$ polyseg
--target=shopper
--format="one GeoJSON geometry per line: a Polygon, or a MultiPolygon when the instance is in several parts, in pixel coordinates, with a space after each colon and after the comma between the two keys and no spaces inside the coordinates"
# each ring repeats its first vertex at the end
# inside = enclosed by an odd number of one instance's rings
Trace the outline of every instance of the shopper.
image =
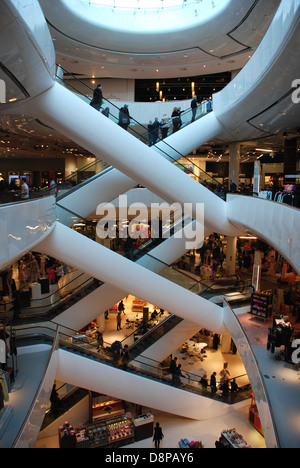
{"type": "Polygon", "coordinates": [[[122,330],[121,325],[121,319],[122,321],[121,317],[121,313],[119,311],[116,318],[117,324],[117,331],[118,331],[122,330]]]}
{"type": "Polygon", "coordinates": [[[116,341],[111,345],[110,350],[112,354],[113,363],[116,367],[119,363],[120,358],[124,351],[123,347],[120,341],[116,341]]]}
{"type": "Polygon", "coordinates": [[[180,108],[174,107],[171,117],[172,117],[173,127],[173,133],[177,132],[180,128],[182,124],[181,118],[180,116],[182,112],[181,110],[180,112],[180,108]]]}
{"type": "Polygon", "coordinates": [[[170,365],[169,370],[172,375],[172,377],[175,372],[177,365],[177,357],[175,357],[171,359],[171,361],[170,365]]]}
{"type": "Polygon", "coordinates": [[[205,389],[207,388],[208,384],[207,378],[207,374],[205,373],[201,378],[199,382],[205,389]]]}
{"type": "Polygon", "coordinates": [[[97,347],[97,351],[100,352],[100,351],[103,347],[104,343],[103,337],[103,333],[99,331],[96,332],[97,347]]]}
{"type": "Polygon", "coordinates": [[[152,139],[153,143],[151,144],[155,145],[158,139],[159,130],[160,128],[160,124],[157,117],[156,117],[152,125],[152,129],[153,141],[152,139]]]}
{"type": "Polygon", "coordinates": [[[61,403],[56,387],[56,383],[54,383],[50,397],[51,406],[51,410],[55,416],[57,416],[60,408],[60,403],[61,403]]]}
{"type": "Polygon", "coordinates": [[[126,315],[125,312],[125,307],[123,301],[124,300],[121,300],[118,305],[118,312],[122,313],[122,311],[124,315],[126,315]]]}
{"type": "Polygon", "coordinates": [[[29,199],[29,188],[27,184],[24,179],[21,179],[21,198],[22,200],[26,200],[29,199]]]}
{"type": "Polygon", "coordinates": [[[94,89],[93,93],[93,97],[90,103],[90,105],[98,111],[100,111],[102,104],[103,97],[102,86],[101,84],[98,84],[96,88],[94,89]]]}
{"type": "Polygon", "coordinates": [[[233,392],[237,392],[240,390],[240,386],[239,388],[236,382],[236,380],[234,377],[231,383],[231,386],[230,391],[233,392]]]}
{"type": "Polygon", "coordinates": [[[216,393],[217,391],[216,376],[216,372],[213,372],[213,373],[210,378],[210,383],[211,391],[212,393],[216,393]]]}
{"type": "Polygon", "coordinates": [[[125,371],[126,370],[130,359],[129,352],[129,348],[127,344],[126,344],[122,353],[122,367],[125,371]]]}
{"type": "Polygon", "coordinates": [[[182,383],[180,377],[184,377],[181,370],[181,364],[180,364],[175,368],[172,378],[173,376],[172,382],[174,386],[179,387],[180,387],[182,383]]]}
{"type": "Polygon", "coordinates": [[[150,119],[147,129],[148,127],[148,145],[150,148],[153,144],[153,123],[150,119]]]}
{"type": "Polygon", "coordinates": [[[191,102],[191,107],[190,105],[192,112],[192,118],[191,123],[195,121],[198,105],[197,102],[197,96],[194,96],[191,102]]]}
{"type": "Polygon", "coordinates": [[[130,123],[130,116],[128,106],[126,103],[119,111],[119,120],[118,125],[120,126],[125,130],[127,130],[128,126],[130,123]]]}
{"type": "Polygon", "coordinates": [[[110,110],[110,109],[111,108],[107,107],[101,112],[105,117],[109,118],[110,110]]]}
{"type": "Polygon", "coordinates": [[[160,448],[160,444],[162,440],[164,437],[162,430],[162,429],[160,426],[159,422],[156,422],[156,425],[154,429],[154,433],[153,440],[155,443],[155,448],[160,448]]]}
{"type": "Polygon", "coordinates": [[[163,114],[163,117],[160,123],[162,139],[165,139],[167,137],[170,126],[169,117],[168,119],[167,114],[163,114]]]}

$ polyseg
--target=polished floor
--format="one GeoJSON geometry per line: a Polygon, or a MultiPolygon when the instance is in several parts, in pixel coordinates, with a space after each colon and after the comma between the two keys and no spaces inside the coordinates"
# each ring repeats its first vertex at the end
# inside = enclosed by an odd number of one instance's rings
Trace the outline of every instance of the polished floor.
{"type": "MultiPolygon", "coordinates": [[[[182,438],[193,440],[201,441],[206,448],[215,448],[215,442],[219,437],[222,430],[229,428],[235,428],[244,438],[249,445],[254,448],[265,448],[265,442],[263,437],[259,433],[248,421],[248,416],[250,400],[237,405],[224,416],[208,420],[200,421],[195,421],[170,414],[156,411],[155,409],[143,408],[143,412],[150,410],[154,414],[155,420],[160,422],[165,436],[162,443],[161,448],[178,448],[178,441],[182,438]]],[[[238,353],[236,354],[229,353],[223,354],[220,347],[217,351],[209,348],[206,353],[207,357],[202,361],[192,358],[185,360],[182,359],[182,354],[177,352],[178,359],[182,364],[183,372],[191,372],[194,374],[202,375],[205,371],[209,376],[214,370],[218,374],[222,369],[225,361],[227,362],[232,377],[245,376],[242,378],[248,381],[243,363],[238,353]]],[[[105,323],[104,339],[106,343],[111,343],[116,340],[122,340],[132,333],[132,329],[126,328],[126,320],[132,313],[132,302],[134,298],[129,295],[124,301],[126,315],[122,315],[122,329],[117,331],[116,312],[110,312],[109,316],[105,323]]],[[[46,438],[39,439],[36,444],[36,448],[58,448],[58,437],[55,436],[46,438]]],[[[126,446],[127,449],[144,448],[149,449],[153,448],[153,443],[152,439],[146,439],[126,446]]],[[[151,313],[154,307],[150,304],[147,304],[151,313]]],[[[246,383],[241,380],[240,383],[246,383]]]]}
{"type": "MultiPolygon", "coordinates": [[[[267,332],[270,322],[264,322],[256,320],[246,313],[240,317],[240,321],[255,351],[272,402],[273,410],[275,414],[281,439],[286,447],[293,448],[300,448],[300,426],[299,422],[300,406],[299,392],[300,378],[300,372],[298,368],[289,365],[283,361],[278,361],[273,354],[266,350],[266,342],[267,332]]],[[[161,448],[177,448],[179,439],[201,440],[206,448],[213,448],[223,429],[234,427],[244,438],[249,445],[254,448],[265,448],[265,440],[248,421],[249,400],[243,404],[238,405],[225,415],[217,418],[203,421],[195,421],[173,415],[152,410],[156,421],[160,422],[165,436],[161,448]]],[[[14,415],[7,429],[0,439],[0,448],[10,447],[29,408],[24,405],[24,400],[29,406],[35,393],[36,385],[40,380],[47,358],[47,353],[41,353],[37,356],[30,354],[19,357],[19,371],[11,393],[9,405],[13,405],[14,415]],[[36,366],[31,366],[33,358],[36,366]]],[[[214,370],[218,373],[222,369],[224,362],[228,362],[229,369],[232,377],[242,375],[245,371],[243,364],[238,354],[227,353],[223,354],[220,349],[217,351],[207,350],[207,357],[204,361],[194,360],[189,360],[182,362],[185,372],[201,373],[205,371],[208,375],[214,370]]],[[[117,331],[115,313],[111,313],[105,324],[106,328],[104,335],[105,341],[109,343],[117,339],[121,340],[133,331],[122,326],[122,330],[117,331]]],[[[36,447],[43,448],[58,448],[58,436],[40,439],[36,443],[36,447]]],[[[153,443],[150,438],[127,446],[127,448],[153,448],[153,443]]],[[[128,296],[125,302],[125,309],[126,315],[131,313],[132,297],[128,296]]],[[[124,324],[127,316],[123,316],[124,324]]],[[[183,357],[178,353],[179,358],[183,357]]]]}
{"type": "MultiPolygon", "coordinates": [[[[215,448],[215,441],[219,439],[222,431],[228,428],[235,428],[238,433],[242,435],[245,441],[253,448],[266,448],[264,439],[260,434],[248,421],[248,405],[243,408],[238,409],[218,418],[202,421],[196,421],[153,410],[154,418],[154,422],[158,421],[162,428],[164,436],[161,446],[162,449],[174,449],[178,448],[178,443],[180,439],[185,438],[191,441],[201,441],[205,448],[215,448]]],[[[49,438],[39,439],[36,443],[35,448],[42,448],[46,449],[53,448],[59,448],[58,440],[58,436],[48,437],[49,438]]],[[[138,448],[151,449],[155,448],[151,437],[138,442],[125,446],[124,448],[131,449],[140,449],[138,448]]]]}

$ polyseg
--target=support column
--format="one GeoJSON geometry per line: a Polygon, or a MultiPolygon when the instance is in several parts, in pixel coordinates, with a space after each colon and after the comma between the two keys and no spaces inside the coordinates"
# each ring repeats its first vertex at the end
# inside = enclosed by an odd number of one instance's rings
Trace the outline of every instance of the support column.
{"type": "Polygon", "coordinates": [[[100,331],[103,332],[105,331],[105,324],[106,326],[105,319],[105,314],[103,313],[97,317],[96,322],[98,326],[100,331]]]}
{"type": "Polygon", "coordinates": [[[238,143],[234,143],[230,145],[229,171],[229,179],[228,183],[229,183],[228,189],[231,191],[235,191],[235,190],[231,190],[231,186],[233,183],[236,187],[236,190],[238,189],[239,185],[240,163],[240,149],[241,145],[238,143]]]}
{"type": "Polygon", "coordinates": [[[224,354],[228,354],[230,352],[231,348],[231,335],[229,334],[224,334],[222,335],[221,352],[224,354]]]}
{"type": "MultiPolygon", "coordinates": [[[[284,176],[287,176],[296,175],[297,171],[298,143],[298,138],[293,138],[291,139],[285,139],[284,144],[284,176]]],[[[296,178],[289,179],[288,177],[285,181],[286,183],[290,183],[292,184],[296,182],[296,178]]]]}
{"type": "Polygon", "coordinates": [[[237,237],[228,237],[227,240],[226,261],[226,269],[227,275],[235,275],[236,271],[236,261],[237,241],[237,237]]]}

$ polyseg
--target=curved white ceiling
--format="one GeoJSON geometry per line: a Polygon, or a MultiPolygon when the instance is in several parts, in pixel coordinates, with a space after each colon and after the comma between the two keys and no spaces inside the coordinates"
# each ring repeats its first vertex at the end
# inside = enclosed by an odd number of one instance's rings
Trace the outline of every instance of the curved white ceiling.
{"type": "Polygon", "coordinates": [[[183,7],[155,10],[122,10],[104,7],[79,0],[39,0],[53,36],[58,62],[71,72],[88,76],[124,78],[154,78],[188,76],[223,72],[242,68],[262,39],[279,5],[279,0],[203,0],[195,4],[188,4],[183,7]]]}

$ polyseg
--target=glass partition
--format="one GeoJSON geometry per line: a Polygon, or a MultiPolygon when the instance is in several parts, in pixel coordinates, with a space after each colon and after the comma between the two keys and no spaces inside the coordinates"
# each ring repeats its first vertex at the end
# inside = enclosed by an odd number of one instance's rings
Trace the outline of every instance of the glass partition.
{"type": "MultiPolygon", "coordinates": [[[[217,382],[217,393],[211,391],[210,386],[210,380],[207,381],[207,386],[199,382],[199,376],[182,370],[183,376],[179,380],[174,380],[168,370],[159,362],[146,358],[136,358],[132,359],[130,355],[128,360],[124,361],[118,353],[113,354],[112,349],[110,344],[104,343],[103,347],[98,350],[97,342],[86,335],[81,335],[70,329],[64,327],[59,330],[59,347],[71,353],[77,353],[95,361],[102,364],[112,366],[120,371],[138,375],[143,378],[154,380],[162,384],[178,388],[186,392],[190,392],[202,396],[209,398],[215,398],[228,404],[233,404],[248,399],[251,393],[251,388],[247,383],[240,392],[232,393],[223,392],[221,382],[217,382]]],[[[49,327],[28,327],[17,330],[17,345],[21,342],[25,345],[30,345],[32,341],[43,340],[50,341],[54,338],[56,325],[53,323],[53,330],[49,327]]],[[[231,380],[235,378],[237,383],[247,380],[247,376],[242,376],[236,375],[231,380]]]]}
{"type": "MultiPolygon", "coordinates": [[[[170,125],[167,134],[158,138],[157,144],[153,145],[162,156],[174,163],[185,172],[190,173],[198,182],[203,184],[224,198],[223,189],[222,185],[187,157],[168,144],[163,138],[171,134],[175,131],[174,125],[176,118],[169,118],[168,124],[170,125]]],[[[65,74],[65,79],[57,74],[57,81],[67,87],[75,93],[88,104],[91,103],[94,90],[83,81],[59,65],[59,69],[65,74]],[[79,91],[79,87],[84,89],[84,92],[79,91]]],[[[131,116],[127,130],[134,136],[147,145],[149,145],[149,132],[147,127],[136,120],[131,116]]],[[[103,97],[101,110],[102,114],[108,107],[109,111],[107,117],[115,123],[120,125],[123,114],[121,107],[103,97]]],[[[179,130],[189,124],[193,121],[192,110],[189,109],[180,115],[180,125],[175,127],[179,130]]],[[[211,102],[207,101],[197,108],[199,109],[194,120],[197,120],[203,117],[212,110],[211,105],[207,105],[211,102]]]]}

